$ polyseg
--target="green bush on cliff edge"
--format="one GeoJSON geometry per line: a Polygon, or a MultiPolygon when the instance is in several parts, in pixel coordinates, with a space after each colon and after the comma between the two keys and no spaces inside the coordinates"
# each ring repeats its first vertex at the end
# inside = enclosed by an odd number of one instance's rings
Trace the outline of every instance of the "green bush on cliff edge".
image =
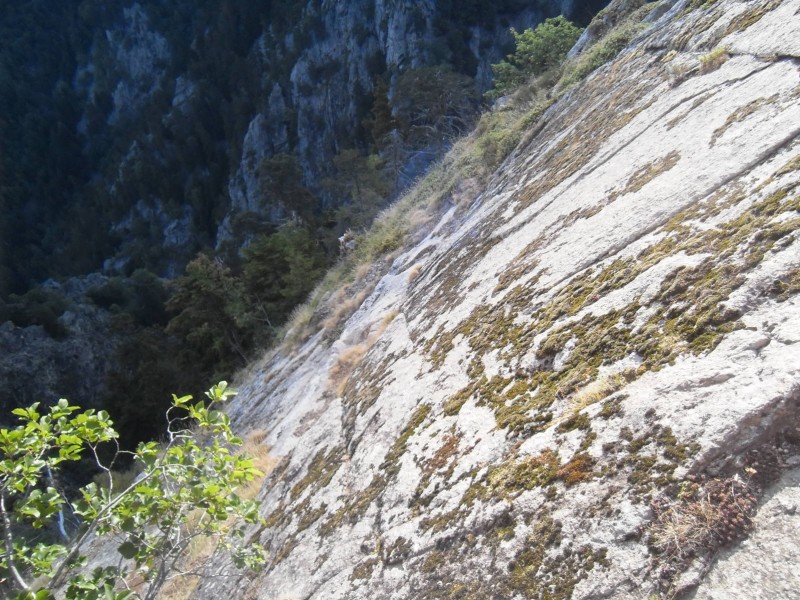
{"type": "Polygon", "coordinates": [[[532,77],[539,75],[561,63],[580,36],[582,30],[562,16],[543,21],[534,29],[527,29],[521,34],[512,29],[515,42],[515,52],[509,55],[506,60],[492,66],[495,75],[494,88],[488,95],[495,98],[505,95],[513,91],[532,77]]]}

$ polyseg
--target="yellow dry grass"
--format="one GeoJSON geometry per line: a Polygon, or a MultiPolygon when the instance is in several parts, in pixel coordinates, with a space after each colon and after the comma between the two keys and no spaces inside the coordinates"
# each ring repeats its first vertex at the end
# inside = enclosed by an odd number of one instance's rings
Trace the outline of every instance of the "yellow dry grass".
{"type": "Polygon", "coordinates": [[[366,343],[362,343],[347,348],[340,353],[335,363],[329,373],[329,380],[339,396],[341,395],[350,375],[366,353],[370,346],[366,343]]]}
{"type": "Polygon", "coordinates": [[[367,352],[383,334],[393,320],[400,314],[399,311],[393,309],[386,314],[372,331],[370,331],[364,342],[348,347],[339,354],[335,363],[329,372],[329,383],[331,388],[334,389],[337,395],[341,396],[352,373],[361,361],[367,352]]]}
{"type": "Polygon", "coordinates": [[[335,329],[354,313],[357,308],[362,304],[373,288],[371,286],[359,292],[350,298],[346,298],[344,292],[340,290],[341,291],[333,296],[332,303],[334,308],[332,313],[328,318],[323,321],[322,326],[326,331],[331,331],[335,329]]]}
{"type": "Polygon", "coordinates": [[[557,419],[552,423],[555,425],[562,423],[574,417],[582,410],[587,407],[600,401],[624,387],[634,376],[635,370],[625,370],[620,372],[601,377],[591,382],[574,393],[570,400],[569,408],[557,419]]]}
{"type": "Polygon", "coordinates": [[[579,411],[586,407],[596,403],[622,388],[628,381],[624,373],[616,373],[608,376],[601,377],[575,392],[571,404],[573,411],[579,411]]]}
{"type": "Polygon", "coordinates": [[[411,267],[408,271],[407,279],[409,283],[413,282],[418,278],[421,273],[422,269],[422,263],[417,263],[411,267]]]}

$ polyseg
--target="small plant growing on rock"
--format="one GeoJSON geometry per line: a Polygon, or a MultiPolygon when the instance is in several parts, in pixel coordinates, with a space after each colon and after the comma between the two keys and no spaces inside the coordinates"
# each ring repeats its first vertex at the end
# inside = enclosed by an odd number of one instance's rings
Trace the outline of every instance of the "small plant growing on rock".
{"type": "Polygon", "coordinates": [[[718,69],[730,58],[726,47],[721,46],[716,48],[709,53],[700,58],[700,69],[702,73],[708,73],[718,69]]]}
{"type": "Polygon", "coordinates": [[[734,478],[713,480],[704,487],[692,482],[686,482],[681,486],[677,501],[672,502],[654,501],[653,508],[656,518],[650,531],[650,544],[654,551],[670,562],[680,563],[705,551],[711,551],[730,543],[746,534],[752,527],[752,519],[756,504],[755,495],[745,482],[734,478]]]}

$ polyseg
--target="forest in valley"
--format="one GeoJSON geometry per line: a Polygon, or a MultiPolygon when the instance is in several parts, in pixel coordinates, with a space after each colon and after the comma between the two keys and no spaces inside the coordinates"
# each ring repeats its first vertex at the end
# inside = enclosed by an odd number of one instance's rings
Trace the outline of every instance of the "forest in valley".
{"type": "MultiPolygon", "coordinates": [[[[391,63],[375,12],[375,2],[364,2],[367,12],[353,26],[351,44],[366,75],[355,86],[340,59],[314,56],[314,49],[329,44],[335,22],[318,1],[152,0],[35,0],[0,3],[0,321],[17,328],[38,327],[56,344],[91,329],[108,341],[113,355],[99,382],[97,404],[111,411],[127,445],[159,435],[160,424],[147,417],[168,404],[168,390],[195,391],[236,372],[282,336],[281,327],[331,266],[342,259],[338,239],[348,230],[357,240],[378,214],[472,127],[494,99],[549,65],[509,60],[487,77],[481,66],[510,55],[523,38],[510,27],[522,18],[556,17],[558,4],[525,0],[437,2],[433,14],[413,11],[404,17],[408,33],[424,46],[411,64],[391,63]],[[320,97],[317,85],[329,95],[353,88],[352,97],[332,99],[326,106],[346,110],[315,122],[303,117],[320,97]],[[63,292],[70,277],[81,281],[77,295],[63,292]],[[79,328],[65,314],[90,315],[79,328]]],[[[33,374],[20,372],[7,382],[0,404],[9,409],[30,395],[23,390],[33,374]]],[[[565,20],[556,52],[560,61],[582,31],[565,20]]],[[[575,8],[573,18],[584,26],[603,3],[586,1],[575,8]]],[[[57,394],[73,397],[80,386],[67,384],[57,394]]]]}

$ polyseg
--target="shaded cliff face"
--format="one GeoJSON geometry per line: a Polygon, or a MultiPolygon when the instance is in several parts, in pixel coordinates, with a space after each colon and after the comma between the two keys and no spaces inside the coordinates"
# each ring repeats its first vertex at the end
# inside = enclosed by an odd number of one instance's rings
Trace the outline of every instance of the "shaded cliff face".
{"type": "Polygon", "coordinates": [[[88,0],[67,2],[39,1],[2,8],[8,41],[15,39],[14,31],[26,31],[19,43],[0,43],[0,104],[11,117],[0,123],[4,143],[17,151],[3,156],[0,173],[5,183],[3,235],[10,240],[0,256],[0,293],[23,291],[49,277],[75,275],[103,269],[107,273],[128,273],[144,267],[162,276],[175,277],[197,252],[231,240],[237,250],[249,233],[236,230],[248,219],[263,229],[349,202],[347,195],[323,189],[323,179],[337,173],[330,160],[345,149],[375,153],[375,142],[365,123],[377,101],[392,103],[398,75],[410,69],[443,64],[469,80],[476,96],[491,85],[491,63],[499,61],[511,47],[510,27],[524,29],[562,12],[585,23],[606,0],[580,2],[545,0],[387,2],[382,0],[333,1],[293,0],[258,3],[223,1],[88,0]],[[277,154],[295,158],[300,179],[282,187],[268,183],[264,161],[277,154]],[[315,194],[314,207],[301,206],[286,188],[305,186],[315,194]],[[377,82],[385,83],[386,91],[374,95],[377,82]]]}
{"type": "MultiPolygon", "coordinates": [[[[700,587],[700,597],[760,597],[760,584],[742,568],[735,590],[722,571],[707,589],[701,578],[714,551],[771,518],[758,512],[758,500],[787,466],[798,464],[800,300],[800,111],[798,79],[800,1],[665,3],[664,14],[610,64],[598,70],[532,122],[521,144],[481,190],[466,184],[454,190],[453,203],[424,237],[393,259],[342,329],[321,331],[297,348],[280,348],[245,375],[230,415],[242,430],[265,429],[272,453],[281,461],[260,492],[266,524],[251,534],[273,553],[264,574],[238,573],[202,581],[193,597],[300,598],[640,598],[700,587]]],[[[798,590],[797,573],[778,566],[765,577],[786,590],[798,590]]]]}
{"type": "MultiPolygon", "coordinates": [[[[584,21],[604,3],[536,0],[406,2],[281,0],[248,3],[235,0],[37,0],[0,6],[0,151],[0,322],[7,319],[22,328],[42,321],[42,309],[11,295],[77,275],[89,277],[68,285],[74,290],[105,286],[96,273],[132,279],[140,268],[165,279],[176,279],[199,251],[216,254],[238,278],[248,268],[245,247],[285,225],[297,226],[309,240],[303,251],[284,238],[255,278],[260,315],[264,296],[277,297],[280,306],[265,309],[271,325],[279,326],[306,288],[282,284],[289,253],[304,253],[314,265],[332,262],[338,254],[337,235],[366,224],[396,190],[421,175],[451,141],[443,135],[430,142],[407,142],[408,168],[388,167],[365,121],[382,101],[383,135],[387,135],[401,75],[435,63],[450,77],[437,91],[469,97],[460,126],[466,129],[480,109],[480,90],[489,85],[489,64],[501,58],[510,40],[509,26],[524,28],[562,11],[584,21]],[[346,151],[351,174],[371,166],[370,194],[355,200],[349,176],[331,159],[346,151]],[[342,218],[332,210],[347,202],[359,206],[342,218]],[[327,176],[340,176],[336,186],[322,186],[327,176]],[[463,86],[450,90],[445,83],[454,79],[463,86]]],[[[92,407],[103,397],[129,398],[132,394],[103,392],[114,372],[128,374],[115,379],[136,382],[139,369],[109,355],[124,354],[138,365],[186,373],[185,378],[198,382],[214,369],[225,372],[270,335],[236,335],[235,360],[218,359],[190,374],[177,366],[173,348],[193,346],[157,329],[167,324],[163,305],[154,324],[95,311],[92,298],[76,292],[67,299],[77,307],[58,324],[58,315],[49,315],[63,339],[50,339],[40,330],[0,328],[0,375],[7,405],[63,396],[92,407]],[[82,382],[72,374],[91,361],[91,377],[82,382]]],[[[126,301],[106,297],[100,306],[118,313],[126,301]]],[[[177,383],[169,375],[170,385],[152,395],[166,397],[177,383]]],[[[303,274],[312,281],[319,271],[316,265],[303,274]]]]}

